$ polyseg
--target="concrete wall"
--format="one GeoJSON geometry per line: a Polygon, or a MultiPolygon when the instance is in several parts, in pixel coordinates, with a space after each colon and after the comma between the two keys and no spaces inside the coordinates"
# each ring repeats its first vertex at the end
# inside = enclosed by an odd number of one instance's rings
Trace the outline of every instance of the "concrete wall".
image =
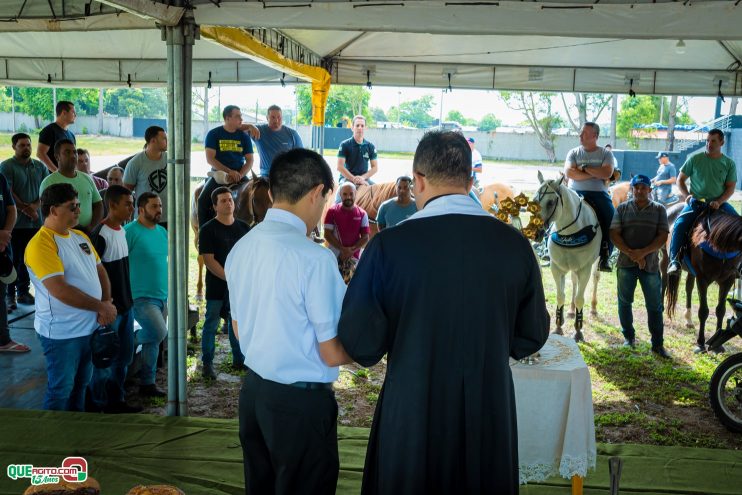
{"type": "MultiPolygon", "coordinates": [[[[102,133],[99,124],[99,120],[97,116],[78,116],[75,123],[69,127],[75,135],[83,134],[83,129],[87,130],[87,134],[104,134],[123,137],[131,137],[133,128],[132,123],[133,119],[130,117],[122,117],[104,116],[103,120],[102,133]]],[[[27,130],[32,130],[36,128],[35,119],[31,116],[16,112],[15,117],[15,130],[18,132],[23,124],[27,130]]],[[[0,113],[0,131],[9,132],[14,132],[12,113],[0,113]]],[[[41,120],[42,127],[51,122],[50,120],[41,120]]]]}
{"type": "MultiPolygon", "coordinates": [[[[528,160],[543,161],[548,159],[535,134],[469,132],[465,134],[474,138],[476,142],[476,147],[485,158],[517,160],[528,160]]],[[[374,143],[378,151],[397,152],[414,152],[425,131],[421,129],[387,129],[371,128],[366,130],[366,139],[374,143]]],[[[555,144],[556,154],[559,160],[563,159],[569,150],[579,145],[579,138],[575,136],[557,136],[555,144]]],[[[639,141],[639,149],[653,151],[664,149],[665,141],[653,138],[639,141]]],[[[309,146],[311,142],[311,126],[300,126],[298,131],[305,145],[309,146]]],[[[629,145],[623,140],[618,140],[616,149],[631,149],[629,145]]]]}

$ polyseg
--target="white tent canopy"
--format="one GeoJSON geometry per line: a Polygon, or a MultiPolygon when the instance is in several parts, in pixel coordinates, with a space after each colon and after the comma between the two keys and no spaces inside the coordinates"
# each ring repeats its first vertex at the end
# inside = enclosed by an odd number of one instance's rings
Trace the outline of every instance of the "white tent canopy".
{"type": "MultiPolygon", "coordinates": [[[[359,1],[317,0],[305,3],[284,0],[248,1],[194,0],[194,16],[197,25],[236,26],[251,30],[272,45],[293,40],[307,58],[330,69],[333,83],[441,87],[453,88],[512,89],[623,93],[631,88],[638,93],[697,95],[716,95],[720,87],[724,95],[742,94],[742,77],[738,77],[742,52],[742,7],[735,1],[656,2],[611,0],[530,2],[436,1],[421,0],[364,2],[359,1]]],[[[51,79],[53,84],[120,84],[148,85],[165,83],[165,47],[154,19],[167,23],[180,18],[178,8],[143,0],[106,0],[106,5],[93,1],[86,11],[85,0],[0,0],[0,63],[0,82],[42,84],[51,79]],[[118,10],[112,4],[131,12],[148,13],[147,18],[118,10]]],[[[203,84],[210,78],[213,84],[278,83],[281,74],[206,40],[198,40],[194,49],[194,83],[203,84]]],[[[298,60],[299,53],[285,54],[298,60]]]]}

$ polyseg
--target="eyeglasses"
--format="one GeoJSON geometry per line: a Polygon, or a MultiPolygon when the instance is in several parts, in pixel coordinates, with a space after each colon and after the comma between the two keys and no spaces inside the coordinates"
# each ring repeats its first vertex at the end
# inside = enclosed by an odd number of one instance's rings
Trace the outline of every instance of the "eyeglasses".
{"type": "MultiPolygon", "coordinates": [[[[68,211],[74,212],[80,209],[81,205],[81,203],[79,202],[75,202],[65,206],[70,210],[68,211]]],[[[62,205],[57,205],[60,206],[64,206],[62,205]]]]}
{"type": "Polygon", "coordinates": [[[415,175],[417,175],[421,177],[426,177],[426,175],[425,174],[418,171],[413,171],[413,175],[411,180],[410,183],[410,188],[414,188],[416,182],[415,179],[415,175]]]}

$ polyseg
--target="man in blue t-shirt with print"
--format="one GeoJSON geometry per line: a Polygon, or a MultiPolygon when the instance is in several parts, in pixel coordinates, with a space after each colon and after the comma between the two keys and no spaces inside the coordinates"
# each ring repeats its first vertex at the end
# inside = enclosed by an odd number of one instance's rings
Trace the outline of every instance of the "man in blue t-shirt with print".
{"type": "Polygon", "coordinates": [[[297,131],[287,126],[283,125],[282,114],[282,109],[276,105],[271,105],[267,110],[267,124],[251,125],[253,124],[243,124],[242,129],[250,132],[257,147],[260,160],[260,176],[268,178],[271,165],[275,156],[283,152],[298,148],[303,148],[303,143],[297,131]]]}
{"type": "Polygon", "coordinates": [[[396,188],[397,196],[382,203],[378,210],[376,218],[379,231],[389,227],[392,227],[405,220],[417,212],[417,206],[411,195],[411,178],[407,176],[400,176],[396,182],[396,188]]]}
{"type": "MultiPolygon", "coordinates": [[[[210,130],[205,139],[205,151],[207,163],[212,166],[212,170],[226,172],[229,184],[240,182],[251,169],[253,164],[253,150],[250,136],[241,130],[242,118],[240,108],[234,105],[227,105],[223,111],[224,125],[210,130]]],[[[211,199],[211,194],[219,185],[213,177],[208,179],[199,197],[198,204],[198,215],[199,227],[215,216],[211,199]]]]}

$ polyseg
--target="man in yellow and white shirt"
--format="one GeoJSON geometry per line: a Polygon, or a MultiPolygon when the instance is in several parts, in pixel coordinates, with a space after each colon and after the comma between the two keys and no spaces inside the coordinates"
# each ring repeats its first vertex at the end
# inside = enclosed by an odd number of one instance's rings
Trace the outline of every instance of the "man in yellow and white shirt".
{"type": "Polygon", "coordinates": [[[98,326],[112,323],[116,316],[116,309],[112,303],[110,285],[106,272],[89,238],[82,232],[72,229],[77,223],[81,208],[73,185],[61,183],[48,186],[41,195],[41,207],[45,223],[26,247],[25,260],[36,295],[34,325],[43,349],[47,367],[48,383],[43,409],[84,411],[85,391],[92,375],[90,336],[98,326]]]}

